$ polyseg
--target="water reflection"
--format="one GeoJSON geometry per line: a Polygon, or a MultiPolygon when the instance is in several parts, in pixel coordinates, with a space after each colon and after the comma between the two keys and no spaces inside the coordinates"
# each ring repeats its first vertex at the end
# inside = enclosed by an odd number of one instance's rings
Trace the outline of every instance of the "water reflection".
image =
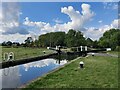
{"type": "Polygon", "coordinates": [[[19,72],[19,68],[17,65],[16,67],[12,67],[3,69],[1,70],[2,72],[2,88],[15,88],[20,85],[20,81],[19,72]]]}
{"type": "Polygon", "coordinates": [[[45,74],[46,73],[60,66],[66,64],[64,63],[68,63],[67,62],[66,58],[65,60],[57,60],[50,58],[48,59],[46,59],[42,60],[29,63],[21,65],[16,66],[3,69],[1,69],[2,73],[2,88],[15,88],[20,86],[28,82],[29,81],[30,81],[45,74]]]}
{"type": "Polygon", "coordinates": [[[60,67],[62,65],[66,64],[68,61],[73,59],[79,56],[80,55],[72,55],[62,54],[64,55],[59,55],[53,56],[47,59],[44,59],[39,61],[31,62],[26,64],[18,65],[16,66],[3,69],[0,69],[0,72],[2,72],[2,88],[15,88],[27,83],[28,82],[49,72],[52,70],[54,70],[56,68],[60,67]]]}
{"type": "Polygon", "coordinates": [[[2,70],[0,68],[0,90],[2,90],[2,70]]]}
{"type": "Polygon", "coordinates": [[[36,68],[40,68],[44,67],[49,66],[52,64],[59,65],[63,65],[68,62],[66,61],[68,60],[60,60],[48,59],[44,59],[46,60],[42,60],[38,62],[37,60],[37,62],[33,62],[29,63],[23,65],[25,69],[25,71],[28,71],[29,68],[34,68],[32,67],[36,68]]]}

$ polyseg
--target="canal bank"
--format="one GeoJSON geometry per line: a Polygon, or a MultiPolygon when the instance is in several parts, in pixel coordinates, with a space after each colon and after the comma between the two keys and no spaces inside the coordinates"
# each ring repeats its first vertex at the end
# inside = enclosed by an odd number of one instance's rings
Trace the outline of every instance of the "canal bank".
{"type": "Polygon", "coordinates": [[[0,69],[0,73],[2,73],[2,88],[11,88],[15,89],[33,80],[46,74],[47,73],[60,67],[72,60],[80,56],[78,55],[73,54],[69,56],[66,53],[65,55],[61,54],[62,55],[54,55],[48,58],[35,61],[23,64],[10,67],[2,69],[0,69]]]}
{"type": "Polygon", "coordinates": [[[52,56],[61,54],[74,55],[74,54],[78,55],[83,56],[83,57],[87,55],[87,53],[92,52],[102,52],[107,50],[104,49],[102,50],[92,50],[86,51],[72,52],[62,52],[60,53],[58,52],[50,54],[43,54],[45,55],[35,57],[22,59],[20,60],[14,60],[10,61],[12,60],[1,62],[0,61],[0,65],[1,67],[0,68],[5,68],[12,66],[14,66],[27,63],[39,60],[51,57],[52,56]]]}
{"type": "Polygon", "coordinates": [[[83,57],[77,57],[76,59],[69,61],[71,62],[66,63],[60,67],[57,68],[51,71],[40,77],[28,82],[28,83],[23,85],[20,87],[18,88],[24,88],[32,83],[36,82],[36,81],[46,77],[50,74],[51,74],[60,70],[66,67],[66,66],[79,59],[83,57]]]}
{"type": "Polygon", "coordinates": [[[57,55],[57,53],[53,53],[51,54],[47,54],[46,56],[46,54],[42,56],[39,56],[31,58],[22,59],[18,60],[8,61],[0,62],[0,66],[3,66],[1,67],[0,68],[6,68],[12,66],[14,66],[27,63],[39,60],[47,58],[51,57],[49,56],[57,55]]]}
{"type": "Polygon", "coordinates": [[[32,90],[35,90],[37,88],[118,88],[118,58],[114,57],[110,57],[94,56],[87,56],[89,57],[82,58],[78,58],[74,61],[73,61],[69,64],[65,65],[65,66],[58,69],[46,75],[45,76],[34,81],[33,81],[26,86],[23,87],[25,87],[24,89],[32,88],[32,90]],[[79,64],[80,61],[83,61],[85,63],[85,67],[82,69],[80,69],[79,64]]]}

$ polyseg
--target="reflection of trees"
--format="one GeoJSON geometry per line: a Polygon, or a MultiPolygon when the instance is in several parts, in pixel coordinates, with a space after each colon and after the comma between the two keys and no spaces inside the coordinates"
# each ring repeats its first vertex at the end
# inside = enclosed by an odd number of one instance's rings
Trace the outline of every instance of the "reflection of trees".
{"type": "Polygon", "coordinates": [[[17,67],[12,67],[3,69],[1,70],[2,72],[2,88],[15,88],[19,86],[20,86],[20,82],[19,71],[19,67],[15,66],[17,67]]]}
{"type": "Polygon", "coordinates": [[[64,60],[56,60],[56,63],[60,65],[63,65],[68,62],[66,59],[64,60]]]}
{"type": "Polygon", "coordinates": [[[64,55],[60,54],[56,56],[58,57],[57,58],[56,63],[62,65],[68,62],[67,61],[65,58],[67,57],[64,55]]]}

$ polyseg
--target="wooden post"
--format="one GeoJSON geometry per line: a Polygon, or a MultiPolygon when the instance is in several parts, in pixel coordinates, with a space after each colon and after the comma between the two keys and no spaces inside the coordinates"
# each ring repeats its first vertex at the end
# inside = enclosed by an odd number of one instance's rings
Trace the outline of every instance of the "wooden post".
{"type": "Polygon", "coordinates": [[[85,46],[85,51],[87,51],[87,46],[85,46]]]}
{"type": "Polygon", "coordinates": [[[81,47],[81,51],[83,51],[82,48],[82,46],[79,47],[81,47]]]}

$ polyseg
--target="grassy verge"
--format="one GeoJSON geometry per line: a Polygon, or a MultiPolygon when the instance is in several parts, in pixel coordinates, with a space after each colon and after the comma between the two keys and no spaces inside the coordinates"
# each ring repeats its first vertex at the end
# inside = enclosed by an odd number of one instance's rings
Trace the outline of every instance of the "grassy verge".
{"type": "Polygon", "coordinates": [[[59,69],[59,70],[49,74],[45,77],[40,78],[37,80],[26,86],[26,88],[32,88],[32,90],[38,88],[117,88],[118,86],[118,58],[111,57],[107,57],[95,56],[94,57],[90,56],[86,58],[82,58],[75,61],[67,65],[63,68],[59,69]],[[84,69],[80,69],[79,67],[79,63],[80,61],[84,61],[85,65],[85,67],[84,69]]]}
{"type": "Polygon", "coordinates": [[[15,57],[15,60],[26,58],[29,58],[39,56],[44,55],[43,51],[46,51],[46,55],[47,54],[53,53],[53,51],[45,49],[46,48],[26,48],[22,47],[16,48],[10,48],[2,47],[2,60],[3,62],[4,53],[6,53],[13,52],[15,57]]]}
{"type": "Polygon", "coordinates": [[[116,51],[109,51],[106,53],[116,55],[120,55],[120,52],[116,51]]]}

